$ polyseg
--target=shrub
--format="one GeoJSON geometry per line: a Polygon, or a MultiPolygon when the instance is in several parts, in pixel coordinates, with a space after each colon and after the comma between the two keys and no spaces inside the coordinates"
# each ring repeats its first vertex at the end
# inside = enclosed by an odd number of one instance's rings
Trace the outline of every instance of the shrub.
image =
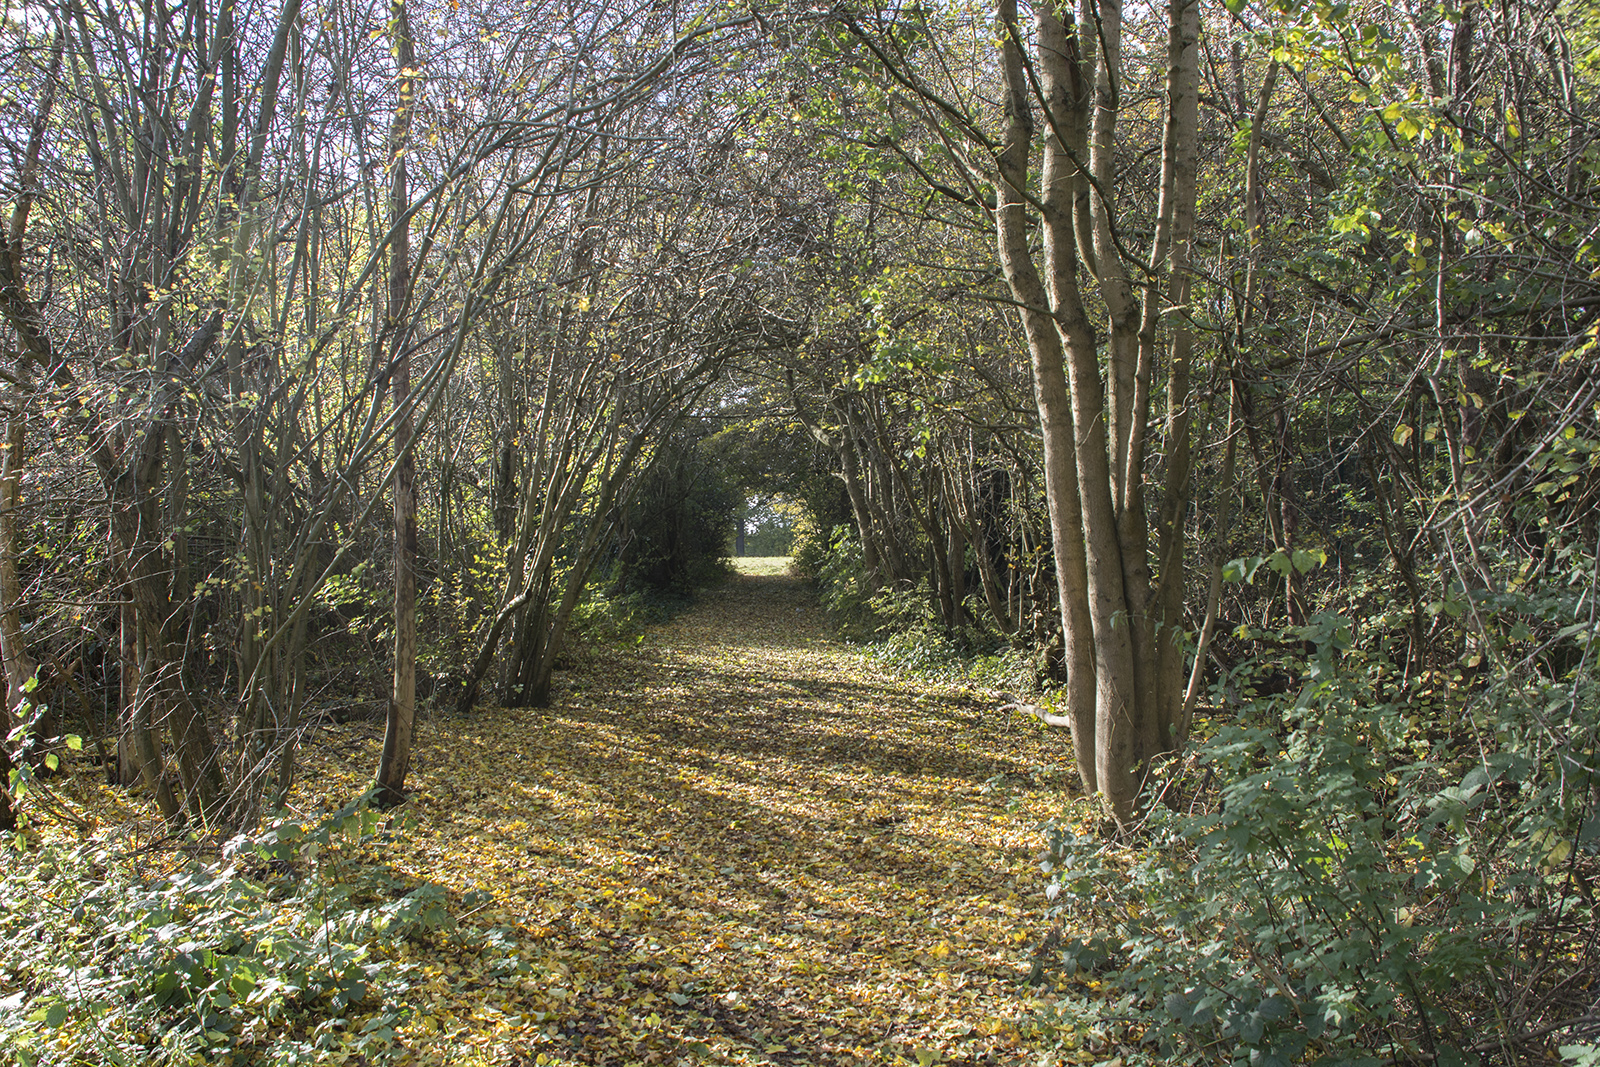
{"type": "Polygon", "coordinates": [[[871,604],[872,591],[866,579],[860,540],[849,526],[841,525],[833,529],[826,551],[818,552],[812,543],[801,543],[795,557],[796,566],[814,579],[820,603],[846,634],[859,638],[866,638],[876,631],[871,604]]]}
{"type": "Polygon", "coordinates": [[[138,878],[103,847],[25,852],[13,838],[0,891],[0,1057],[17,1063],[182,1064],[209,1061],[285,1065],[357,1057],[378,1063],[400,1055],[397,1036],[416,969],[393,956],[398,943],[453,926],[440,886],[402,882],[383,868],[356,860],[351,847],[373,837],[375,815],[359,804],[310,825],[284,819],[255,837],[235,839],[219,864],[195,864],[157,878],[138,878]]]}
{"type": "Polygon", "coordinates": [[[1130,1058],[1152,1063],[1473,1063],[1515,1048],[1543,1052],[1547,1034],[1586,1035],[1569,1023],[1594,1012],[1580,977],[1596,973],[1593,879],[1600,839],[1592,809],[1600,715],[1593,678],[1579,675],[1541,682],[1509,676],[1462,706],[1456,723],[1416,708],[1445,677],[1397,685],[1390,664],[1351,648],[1351,630],[1343,619],[1323,615],[1293,635],[1316,644],[1301,691],[1252,701],[1194,753],[1195,769],[1217,789],[1207,809],[1185,813],[1157,805],[1134,852],[1058,827],[1046,865],[1057,913],[1081,935],[1064,940],[1059,961],[1067,972],[1097,968],[1115,994],[1110,1003],[1068,998],[1052,1019],[1063,1036],[1089,1017],[1123,1022],[1130,1058]]]}
{"type": "Polygon", "coordinates": [[[739,492],[715,449],[708,448],[697,427],[681,428],[661,447],[653,462],[640,473],[632,498],[622,510],[625,519],[617,547],[617,583],[624,591],[641,587],[686,592],[714,583],[728,575],[727,547],[733,535],[739,492]]]}
{"type": "Polygon", "coordinates": [[[839,535],[840,530],[848,530],[848,527],[834,527],[831,534],[816,523],[809,513],[804,513],[796,523],[791,551],[791,568],[796,574],[813,579],[819,578],[821,570],[830,552],[833,539],[839,535]]]}
{"type": "Polygon", "coordinates": [[[649,627],[668,621],[688,608],[693,602],[693,595],[688,590],[645,588],[626,591],[620,590],[610,573],[602,573],[588,583],[581,600],[574,610],[569,631],[574,639],[597,645],[632,646],[639,644],[649,627]]]}

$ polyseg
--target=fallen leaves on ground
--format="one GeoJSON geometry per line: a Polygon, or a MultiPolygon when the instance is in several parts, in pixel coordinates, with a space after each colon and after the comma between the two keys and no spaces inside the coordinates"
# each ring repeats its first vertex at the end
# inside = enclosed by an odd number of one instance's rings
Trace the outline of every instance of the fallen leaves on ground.
{"type": "MultiPolygon", "coordinates": [[[[401,1035],[421,1061],[528,1064],[825,1063],[1029,1063],[1027,957],[1043,926],[1038,823],[1064,804],[1070,744],[986,700],[889,676],[832,637],[800,582],[783,576],[742,576],[630,651],[591,652],[560,678],[552,707],[436,716],[423,722],[413,764],[409,829],[393,835],[382,857],[398,871],[480,897],[471,924],[510,929],[521,974],[441,945],[424,964],[424,996],[401,1035]]],[[[308,747],[299,807],[334,806],[360,789],[382,743],[378,724],[354,723],[322,731],[308,747]]]]}

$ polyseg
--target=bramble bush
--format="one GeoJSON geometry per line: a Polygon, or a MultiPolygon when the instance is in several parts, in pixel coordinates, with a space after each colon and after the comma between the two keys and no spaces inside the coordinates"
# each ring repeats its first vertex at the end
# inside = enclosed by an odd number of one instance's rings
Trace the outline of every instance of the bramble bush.
{"type": "MultiPolygon", "coordinates": [[[[360,802],[316,822],[281,819],[259,834],[230,841],[219,864],[196,863],[162,876],[139,878],[103,846],[25,850],[18,838],[7,841],[6,873],[0,881],[0,1059],[15,1063],[186,1064],[199,1062],[286,1065],[361,1057],[367,1062],[387,1062],[403,1054],[397,1034],[409,1011],[405,1005],[418,968],[399,959],[395,948],[407,940],[456,930],[442,887],[400,880],[379,865],[362,861],[353,847],[375,839],[377,815],[360,802]]],[[[498,963],[516,968],[516,957],[497,942],[498,963]]]]}
{"type": "MultiPolygon", "coordinates": [[[[1176,789],[1153,807],[1136,848],[1055,828],[1048,857],[1049,895],[1067,933],[1057,960],[1064,972],[1097,971],[1101,995],[1064,997],[1046,1021],[1068,1045],[1089,1025],[1121,1027],[1126,1063],[1250,1065],[1513,1062],[1559,1051],[1575,1063],[1593,1059],[1596,1034],[1596,913],[1592,886],[1600,864],[1596,756],[1600,749],[1600,695],[1585,656],[1565,674],[1509,669],[1477,692],[1449,692],[1442,672],[1404,681],[1393,665],[1356,647],[1348,621],[1326,614],[1290,635],[1314,645],[1300,691],[1244,701],[1234,720],[1196,747],[1185,773],[1196,807],[1179,811],[1176,789]]],[[[1571,619],[1590,610],[1579,595],[1554,611],[1571,619]]],[[[1567,627],[1564,640],[1589,640],[1567,627]]]]}

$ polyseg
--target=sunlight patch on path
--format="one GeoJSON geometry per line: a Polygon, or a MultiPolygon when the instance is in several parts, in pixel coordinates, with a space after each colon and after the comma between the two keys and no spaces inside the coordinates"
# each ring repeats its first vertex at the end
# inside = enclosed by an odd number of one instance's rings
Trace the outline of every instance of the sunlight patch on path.
{"type": "Polygon", "coordinates": [[[785,556],[761,557],[747,556],[733,558],[732,562],[735,570],[742,575],[788,575],[793,557],[785,556]]]}

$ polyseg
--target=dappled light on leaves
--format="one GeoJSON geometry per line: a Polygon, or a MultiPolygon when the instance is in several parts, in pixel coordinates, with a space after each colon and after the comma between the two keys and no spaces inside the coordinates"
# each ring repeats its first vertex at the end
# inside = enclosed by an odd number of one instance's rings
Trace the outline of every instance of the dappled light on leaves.
{"type": "MultiPolygon", "coordinates": [[[[491,1062],[610,1063],[1025,1062],[1028,957],[1038,926],[1037,826],[1070,780],[1062,741],[987,700],[893,679],[829,636],[819,613],[794,578],[744,577],[627,651],[591,651],[560,676],[551,708],[540,711],[486,709],[466,719],[441,714],[422,725],[408,810],[418,824],[387,847],[389,863],[459,894],[488,893],[471,922],[510,930],[522,972],[495,978],[483,960],[442,947],[404,1037],[423,1059],[449,1063],[464,1045],[491,1062]]],[[[379,741],[370,723],[327,730],[308,749],[305,803],[331,801],[379,741]]]]}

